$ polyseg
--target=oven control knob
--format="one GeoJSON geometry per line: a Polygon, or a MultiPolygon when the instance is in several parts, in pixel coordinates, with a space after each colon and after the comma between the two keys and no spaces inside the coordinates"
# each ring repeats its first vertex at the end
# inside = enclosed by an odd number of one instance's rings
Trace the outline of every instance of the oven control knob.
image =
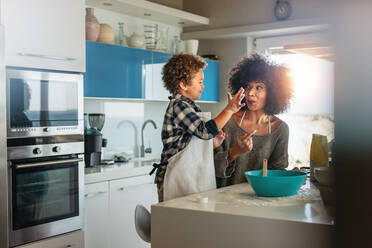
{"type": "Polygon", "coordinates": [[[36,154],[41,154],[42,152],[43,151],[39,148],[35,148],[34,150],[33,148],[33,153],[36,154]]]}
{"type": "Polygon", "coordinates": [[[56,153],[61,151],[61,148],[58,146],[56,146],[52,148],[53,152],[57,152],[56,153]]]}
{"type": "Polygon", "coordinates": [[[49,132],[49,128],[43,128],[44,133],[45,132],[49,132]]]}

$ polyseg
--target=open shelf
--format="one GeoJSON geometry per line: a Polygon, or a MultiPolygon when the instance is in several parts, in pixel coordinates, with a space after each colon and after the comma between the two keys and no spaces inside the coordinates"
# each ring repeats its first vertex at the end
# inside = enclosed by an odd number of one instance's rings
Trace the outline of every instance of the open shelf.
{"type": "Polygon", "coordinates": [[[164,23],[175,26],[184,27],[188,27],[204,25],[209,25],[209,18],[204,17],[181,10],[169,7],[159,4],[144,0],[86,0],[86,4],[90,6],[124,14],[138,17],[164,23]]]}
{"type": "Polygon", "coordinates": [[[324,30],[329,29],[330,25],[325,22],[326,21],[315,19],[297,19],[299,20],[280,21],[272,23],[259,24],[255,25],[249,25],[232,27],[217,29],[213,29],[202,31],[186,32],[181,34],[181,39],[185,40],[190,39],[197,39],[201,40],[206,39],[222,39],[241,38],[249,36],[254,38],[274,36],[294,34],[297,33],[306,33],[320,31],[324,30]]]}

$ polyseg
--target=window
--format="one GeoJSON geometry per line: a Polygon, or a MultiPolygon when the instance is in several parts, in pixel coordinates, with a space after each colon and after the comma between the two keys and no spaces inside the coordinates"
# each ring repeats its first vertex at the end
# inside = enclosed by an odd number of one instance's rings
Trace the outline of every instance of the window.
{"type": "Polygon", "coordinates": [[[334,137],[333,108],[334,110],[334,72],[333,51],[326,33],[315,33],[310,34],[285,36],[257,39],[256,44],[257,51],[268,55],[275,61],[281,64],[285,64],[291,71],[291,75],[294,82],[294,96],[291,102],[291,105],[287,113],[277,116],[289,125],[290,131],[289,146],[288,150],[289,154],[289,168],[296,166],[309,166],[309,162],[312,133],[324,134],[330,142],[334,137]]]}

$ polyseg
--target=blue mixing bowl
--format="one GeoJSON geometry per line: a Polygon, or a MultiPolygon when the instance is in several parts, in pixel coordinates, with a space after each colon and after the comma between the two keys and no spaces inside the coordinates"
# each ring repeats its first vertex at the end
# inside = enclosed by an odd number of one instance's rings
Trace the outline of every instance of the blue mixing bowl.
{"type": "Polygon", "coordinates": [[[298,171],[276,170],[267,170],[267,177],[262,177],[262,170],[256,170],[254,171],[249,171],[245,172],[246,178],[258,196],[270,197],[274,197],[295,195],[303,184],[306,177],[306,173],[298,171]]]}

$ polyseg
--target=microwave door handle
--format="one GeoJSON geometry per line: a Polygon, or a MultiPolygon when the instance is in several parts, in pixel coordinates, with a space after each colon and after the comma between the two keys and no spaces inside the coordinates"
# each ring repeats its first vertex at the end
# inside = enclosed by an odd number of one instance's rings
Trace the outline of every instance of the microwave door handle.
{"type": "Polygon", "coordinates": [[[45,55],[40,54],[26,53],[17,53],[17,55],[27,57],[39,58],[53,60],[58,60],[69,61],[73,61],[77,59],[75,58],[61,56],[45,55]]]}
{"type": "Polygon", "coordinates": [[[56,164],[68,163],[79,162],[80,162],[84,160],[82,158],[78,158],[76,159],[69,159],[53,161],[45,162],[25,163],[27,164],[17,164],[13,167],[15,167],[15,169],[19,169],[28,168],[44,166],[56,164]]]}

